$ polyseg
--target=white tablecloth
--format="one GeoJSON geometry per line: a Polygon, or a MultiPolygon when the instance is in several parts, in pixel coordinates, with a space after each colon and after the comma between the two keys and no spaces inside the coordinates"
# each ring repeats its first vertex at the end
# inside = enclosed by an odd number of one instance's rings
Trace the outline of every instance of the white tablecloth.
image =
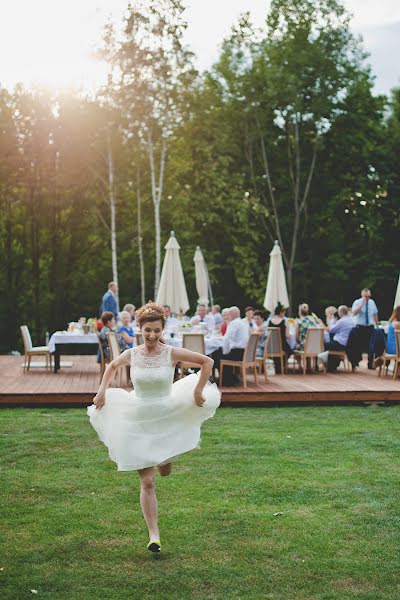
{"type": "MultiPolygon", "coordinates": [[[[205,351],[206,355],[211,355],[216,349],[222,348],[223,342],[223,337],[205,337],[205,351]]],[[[182,347],[182,337],[176,336],[172,338],[170,337],[166,337],[166,344],[176,347],[182,347]]]]}
{"type": "Polygon", "coordinates": [[[89,344],[87,343],[94,344],[98,343],[97,334],[93,333],[83,334],[71,333],[55,332],[50,338],[48,346],[51,353],[55,352],[55,344],[67,344],[69,343],[74,344],[89,344]]]}

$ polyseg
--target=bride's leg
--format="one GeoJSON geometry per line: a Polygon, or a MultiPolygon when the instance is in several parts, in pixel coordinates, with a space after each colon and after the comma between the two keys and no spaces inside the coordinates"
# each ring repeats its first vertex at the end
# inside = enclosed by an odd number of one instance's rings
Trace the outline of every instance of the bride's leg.
{"type": "Polygon", "coordinates": [[[165,463],[167,464],[163,464],[157,465],[157,468],[161,476],[167,476],[171,474],[172,468],[172,464],[170,463],[165,463]]]}
{"type": "Polygon", "coordinates": [[[158,507],[155,486],[155,475],[153,467],[149,467],[144,469],[138,470],[138,475],[139,473],[141,487],[140,494],[140,501],[142,510],[149,532],[150,540],[159,539],[158,518],[158,507]]]}

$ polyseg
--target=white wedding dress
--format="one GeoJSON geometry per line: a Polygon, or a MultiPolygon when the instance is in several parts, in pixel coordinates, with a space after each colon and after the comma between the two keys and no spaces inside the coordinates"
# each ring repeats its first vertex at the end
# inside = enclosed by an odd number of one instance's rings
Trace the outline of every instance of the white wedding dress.
{"type": "Polygon", "coordinates": [[[166,345],[160,354],[154,357],[145,356],[138,348],[131,349],[131,367],[130,372],[134,390],[129,392],[119,388],[108,388],[105,397],[105,405],[98,410],[93,403],[86,409],[90,422],[101,440],[108,449],[109,457],[118,465],[118,471],[130,471],[169,462],[182,454],[195,448],[200,448],[200,435],[202,422],[214,416],[216,409],[220,404],[221,394],[216,384],[207,383],[203,391],[205,402],[201,408],[195,404],[193,393],[198,380],[198,374],[192,374],[173,383],[174,367],[171,361],[172,346],[166,345]]]}

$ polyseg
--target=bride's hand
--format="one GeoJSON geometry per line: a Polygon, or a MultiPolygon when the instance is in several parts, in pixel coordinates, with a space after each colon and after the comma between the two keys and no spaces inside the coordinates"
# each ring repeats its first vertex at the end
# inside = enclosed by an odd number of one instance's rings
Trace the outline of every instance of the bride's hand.
{"type": "Polygon", "coordinates": [[[202,391],[195,390],[194,392],[194,396],[195,402],[197,406],[202,407],[205,401],[205,399],[202,394],[202,391]]]}
{"type": "Polygon", "coordinates": [[[105,403],[105,394],[99,393],[97,393],[93,400],[93,402],[98,410],[100,410],[105,403]]]}

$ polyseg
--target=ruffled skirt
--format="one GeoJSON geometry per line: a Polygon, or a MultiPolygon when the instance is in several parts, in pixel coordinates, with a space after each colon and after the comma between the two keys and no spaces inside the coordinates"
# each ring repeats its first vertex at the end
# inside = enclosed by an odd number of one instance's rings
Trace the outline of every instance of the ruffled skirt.
{"type": "Polygon", "coordinates": [[[109,457],[117,464],[118,471],[127,471],[136,470],[173,461],[182,454],[196,448],[200,448],[201,434],[201,426],[204,421],[214,416],[216,409],[220,404],[221,394],[216,384],[207,383],[203,391],[205,402],[201,408],[196,405],[194,399],[194,390],[198,381],[198,374],[193,374],[173,383],[170,396],[159,398],[137,398],[135,391],[129,392],[119,388],[107,388],[105,405],[99,410],[93,404],[86,408],[91,424],[108,450],[109,457]]]}

